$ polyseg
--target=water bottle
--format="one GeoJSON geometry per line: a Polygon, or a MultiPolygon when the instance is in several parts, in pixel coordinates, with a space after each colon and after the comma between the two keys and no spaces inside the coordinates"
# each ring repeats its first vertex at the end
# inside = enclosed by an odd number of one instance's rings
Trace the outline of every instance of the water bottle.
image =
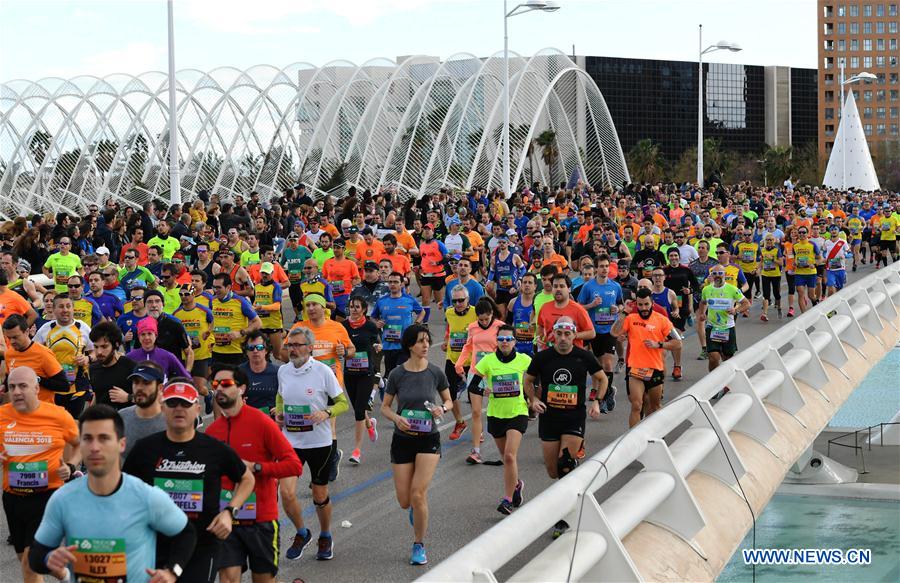
{"type": "MultiPolygon", "coordinates": [[[[437,406],[435,405],[428,400],[427,399],[424,403],[425,408],[430,412],[437,406]]],[[[434,417],[434,421],[435,425],[440,425],[441,421],[440,417],[434,417]]]]}

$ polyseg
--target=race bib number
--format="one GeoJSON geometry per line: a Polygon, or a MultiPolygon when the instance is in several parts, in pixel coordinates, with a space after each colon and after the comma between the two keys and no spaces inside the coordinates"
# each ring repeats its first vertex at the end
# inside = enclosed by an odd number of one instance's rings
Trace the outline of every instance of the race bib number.
{"type": "Polygon", "coordinates": [[[843,265],[842,263],[842,259],[838,258],[833,258],[829,260],[828,265],[829,269],[833,270],[837,270],[841,269],[843,265]]]}
{"type": "MultiPolygon", "coordinates": [[[[256,492],[252,492],[242,506],[235,511],[233,520],[233,524],[251,524],[256,521],[257,511],[257,503],[256,492]]],[[[222,490],[220,496],[220,502],[219,507],[220,513],[231,502],[233,495],[232,491],[222,490]]]]}
{"type": "Polygon", "coordinates": [[[401,339],[402,333],[402,329],[401,325],[390,324],[385,326],[384,333],[384,339],[386,342],[399,343],[401,339]]]}
{"type": "Polygon", "coordinates": [[[891,224],[886,221],[882,221],[880,224],[880,228],[882,232],[887,232],[891,230],[891,224]]]}
{"type": "Polygon", "coordinates": [[[774,271],[776,267],[775,261],[773,260],[764,260],[763,265],[763,269],[767,271],[774,271]]]}
{"type": "Polygon", "coordinates": [[[496,398],[504,398],[517,397],[520,393],[519,375],[515,373],[491,376],[492,395],[496,398]]]}
{"type": "Polygon", "coordinates": [[[69,277],[72,273],[72,270],[68,267],[58,267],[55,269],[56,279],[56,283],[59,284],[65,285],[69,277]]]}
{"type": "Polygon", "coordinates": [[[67,545],[76,547],[74,554],[75,558],[73,569],[76,581],[83,583],[117,583],[126,581],[127,571],[127,564],[125,539],[99,538],[84,538],[68,537],[67,545]]]}
{"type": "Polygon", "coordinates": [[[547,404],[552,407],[561,408],[569,408],[577,406],[578,394],[578,390],[576,386],[570,385],[563,385],[549,384],[547,394],[547,404]]]}
{"type": "Polygon", "coordinates": [[[220,346],[224,346],[230,344],[231,340],[229,336],[232,330],[228,327],[218,326],[220,327],[214,327],[214,335],[216,344],[220,346]]]}
{"type": "Polygon", "coordinates": [[[47,461],[39,461],[35,462],[10,462],[8,472],[8,485],[10,489],[14,491],[30,493],[41,490],[45,490],[48,486],[49,478],[47,461]]]}
{"type": "Polygon", "coordinates": [[[284,427],[289,432],[305,432],[312,431],[315,426],[309,417],[311,413],[311,407],[307,405],[285,405],[284,410],[284,427]]]}
{"type": "Polygon", "coordinates": [[[75,382],[77,374],[77,369],[74,365],[68,364],[61,364],[62,369],[65,373],[67,379],[70,383],[75,382]]]}
{"type": "Polygon", "coordinates": [[[154,478],[154,485],[166,492],[176,505],[185,513],[198,513],[202,512],[203,500],[203,480],[197,479],[188,479],[154,478]]]}
{"type": "Polygon", "coordinates": [[[451,351],[456,352],[460,352],[464,346],[467,340],[468,336],[467,330],[460,332],[451,332],[449,340],[450,341],[449,346],[451,351]]]}
{"type": "Polygon", "coordinates": [[[730,328],[721,328],[715,327],[711,329],[710,340],[716,342],[728,342],[730,335],[730,328]]]}
{"type": "Polygon", "coordinates": [[[750,263],[755,261],[755,253],[752,251],[746,251],[742,253],[741,257],[742,261],[746,263],[750,263]]]}
{"type": "Polygon", "coordinates": [[[499,278],[499,286],[503,288],[511,288],[513,284],[513,280],[511,275],[501,275],[499,278]]]}
{"type": "Polygon", "coordinates": [[[529,342],[533,340],[534,336],[534,326],[530,322],[526,322],[522,321],[515,324],[515,335],[517,340],[529,342]]]}
{"type": "Polygon", "coordinates": [[[796,259],[797,266],[801,268],[805,268],[809,266],[810,265],[810,261],[808,257],[804,255],[805,256],[798,256],[796,259]]]}
{"type": "Polygon", "coordinates": [[[410,427],[409,431],[412,433],[429,433],[432,431],[433,421],[433,416],[429,411],[404,409],[401,413],[401,416],[406,420],[410,427]]]}
{"type": "Polygon", "coordinates": [[[345,282],[342,280],[335,281],[331,281],[332,290],[334,294],[340,295],[345,293],[345,282]]]}
{"type": "Polygon", "coordinates": [[[348,370],[369,370],[369,358],[367,352],[356,352],[354,357],[346,359],[345,365],[348,370]]]}
{"type": "Polygon", "coordinates": [[[654,369],[650,368],[636,368],[630,370],[630,375],[635,378],[645,381],[650,381],[652,378],[654,373],[654,369]]]}
{"type": "Polygon", "coordinates": [[[595,321],[597,324],[604,325],[614,323],[617,318],[617,316],[611,313],[611,308],[597,308],[595,314],[595,321]]]}

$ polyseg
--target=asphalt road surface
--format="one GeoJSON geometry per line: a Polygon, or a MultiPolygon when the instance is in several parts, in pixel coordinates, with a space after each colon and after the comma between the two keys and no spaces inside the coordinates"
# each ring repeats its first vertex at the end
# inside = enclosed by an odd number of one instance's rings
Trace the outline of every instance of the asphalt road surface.
{"type": "MultiPolygon", "coordinates": [[[[290,520],[281,513],[281,559],[278,580],[291,582],[300,576],[305,582],[364,581],[411,581],[425,572],[429,566],[410,566],[409,559],[413,536],[406,511],[401,510],[395,498],[389,455],[392,426],[381,419],[379,425],[379,439],[374,444],[364,437],[362,464],[355,466],[347,462],[353,442],[353,414],[349,412],[337,418],[338,446],[345,452],[338,479],[330,485],[333,514],[334,559],[330,561],[315,561],[315,540],[319,532],[306,476],[301,477],[298,488],[306,525],[313,532],[313,541],[299,561],[291,561],[283,558],[295,532],[290,520]]],[[[485,465],[471,466],[464,463],[471,447],[471,435],[468,431],[458,442],[447,439],[454,422],[449,413],[441,424],[443,456],[429,491],[430,524],[426,543],[429,565],[435,565],[503,518],[496,510],[502,494],[502,467],[485,465]]],[[[614,383],[619,391],[616,409],[598,420],[588,419],[586,442],[588,456],[600,450],[626,430],[629,405],[625,396],[623,375],[616,375],[614,383]]],[[[525,502],[551,484],[543,468],[536,422],[531,422],[518,456],[520,477],[525,480],[525,502]]],[[[698,360],[699,347],[695,332],[689,331],[684,343],[683,380],[675,383],[667,376],[664,400],[671,400],[706,374],[707,362],[698,360]]],[[[759,321],[760,300],[754,300],[749,318],[738,321],[738,346],[746,348],[791,319],[778,320],[770,308],[770,323],[759,321]]],[[[0,581],[20,581],[22,576],[12,547],[0,543],[0,581]]],[[[444,330],[443,317],[434,310],[430,326],[438,346],[444,330]]],[[[500,457],[491,437],[487,433],[481,454],[485,460],[496,460],[500,457]]],[[[872,265],[866,265],[857,273],[848,273],[849,283],[871,273],[872,265]]],[[[629,476],[621,476],[599,492],[600,499],[616,485],[628,480],[629,476]]],[[[443,355],[435,345],[431,352],[431,361],[443,366],[443,355]]],[[[5,541],[8,531],[5,516],[0,520],[0,541],[5,541]]],[[[512,565],[499,574],[509,576],[519,567],[512,565]]],[[[667,357],[667,374],[671,375],[671,357],[667,357]]],[[[463,403],[463,414],[468,416],[469,406],[463,403]]],[[[523,564],[528,557],[520,556],[523,564]]]]}

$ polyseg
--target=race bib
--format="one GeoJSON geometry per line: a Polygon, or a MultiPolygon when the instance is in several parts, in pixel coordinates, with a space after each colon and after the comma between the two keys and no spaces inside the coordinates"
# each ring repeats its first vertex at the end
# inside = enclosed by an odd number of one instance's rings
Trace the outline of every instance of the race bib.
{"type": "Polygon", "coordinates": [[[630,376],[645,381],[650,381],[655,373],[654,369],[644,367],[646,368],[638,368],[630,369],[630,376]]]}
{"type": "Polygon", "coordinates": [[[767,271],[774,271],[776,267],[775,261],[773,260],[764,260],[763,265],[763,269],[767,271]]]}
{"type": "Polygon", "coordinates": [[[433,418],[431,412],[423,410],[417,410],[403,409],[400,415],[406,420],[409,425],[411,433],[421,433],[423,434],[432,432],[433,418]]]}
{"type": "Polygon", "coordinates": [[[402,329],[401,325],[389,324],[384,327],[384,339],[386,342],[399,343],[401,340],[402,333],[402,329]]]}
{"type": "Polygon", "coordinates": [[[809,266],[810,262],[808,257],[804,255],[805,256],[798,256],[796,259],[797,266],[801,268],[805,268],[809,266]]]}
{"type": "Polygon", "coordinates": [[[517,340],[524,341],[532,341],[534,337],[534,328],[533,324],[523,321],[515,324],[515,335],[517,340]]]}
{"type": "Polygon", "coordinates": [[[184,479],[162,478],[154,478],[154,485],[166,492],[176,505],[185,513],[198,513],[202,512],[203,500],[203,479],[184,479]]]}
{"type": "Polygon", "coordinates": [[[515,373],[496,375],[491,377],[492,394],[496,398],[504,398],[517,397],[520,393],[519,375],[515,373]]]}
{"type": "Polygon", "coordinates": [[[752,251],[746,251],[742,253],[741,257],[743,262],[748,263],[752,263],[755,259],[755,253],[752,251]]]}
{"type": "Polygon", "coordinates": [[[369,370],[369,358],[367,352],[356,352],[354,357],[346,359],[345,364],[346,368],[350,370],[369,370]]]}
{"type": "Polygon", "coordinates": [[[547,394],[547,404],[552,407],[559,408],[569,408],[577,406],[578,394],[578,390],[577,386],[571,385],[563,385],[549,384],[547,394]]]}
{"type": "Polygon", "coordinates": [[[340,295],[345,293],[345,282],[342,280],[335,281],[331,281],[332,289],[333,293],[340,295]]]}
{"type": "Polygon", "coordinates": [[[837,270],[841,269],[843,265],[842,263],[842,259],[838,258],[829,259],[828,265],[829,269],[833,270],[837,270]]]}
{"type": "Polygon", "coordinates": [[[597,324],[604,325],[614,323],[617,318],[617,316],[611,313],[611,308],[597,308],[595,312],[595,321],[597,324]]]}
{"type": "Polygon", "coordinates": [[[126,547],[124,538],[84,538],[68,537],[67,545],[76,547],[74,554],[75,558],[73,569],[75,580],[84,583],[117,583],[126,581],[127,573],[126,547]]]}
{"type": "MultiPolygon", "coordinates": [[[[255,523],[257,514],[256,492],[254,490],[241,507],[234,512],[233,524],[243,525],[255,523]]],[[[219,508],[220,512],[226,508],[233,498],[233,492],[226,490],[222,490],[220,496],[220,501],[219,508]]]]}
{"type": "Polygon", "coordinates": [[[11,490],[19,492],[30,493],[41,490],[45,490],[48,486],[49,478],[47,461],[39,461],[35,462],[10,462],[8,470],[8,485],[11,490]]]}
{"type": "Polygon", "coordinates": [[[61,364],[62,369],[65,373],[67,379],[70,383],[75,382],[77,374],[77,369],[74,365],[68,364],[61,364]]]}
{"type": "Polygon", "coordinates": [[[305,432],[312,431],[315,426],[308,416],[311,414],[311,407],[307,405],[284,405],[284,427],[289,432],[305,432]]]}
{"type": "Polygon", "coordinates": [[[231,340],[229,337],[231,330],[229,327],[223,326],[214,327],[214,335],[216,344],[220,346],[224,346],[230,344],[231,340]]]}
{"type": "Polygon", "coordinates": [[[455,352],[460,352],[464,346],[467,340],[468,336],[467,330],[460,332],[450,332],[449,343],[450,351],[455,352]]]}
{"type": "Polygon", "coordinates": [[[711,329],[710,336],[710,340],[716,342],[728,342],[730,337],[730,328],[721,328],[715,327],[711,329]]]}
{"type": "Polygon", "coordinates": [[[499,286],[503,288],[508,288],[512,287],[513,281],[511,275],[501,275],[499,278],[499,286]]]}
{"type": "Polygon", "coordinates": [[[880,224],[880,228],[882,232],[887,232],[891,230],[891,225],[886,221],[882,221],[880,224]]]}

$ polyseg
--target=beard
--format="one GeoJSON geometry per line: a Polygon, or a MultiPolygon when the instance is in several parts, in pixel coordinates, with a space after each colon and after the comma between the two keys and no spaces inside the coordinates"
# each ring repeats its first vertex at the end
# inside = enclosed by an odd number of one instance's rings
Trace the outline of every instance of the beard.
{"type": "Polygon", "coordinates": [[[158,396],[158,389],[151,394],[145,396],[139,393],[134,393],[133,398],[135,405],[140,408],[144,409],[148,408],[152,406],[156,403],[158,396]]]}
{"type": "Polygon", "coordinates": [[[236,398],[231,398],[222,392],[217,392],[216,397],[216,401],[222,409],[230,409],[236,404],[237,400],[236,398]]]}
{"type": "Polygon", "coordinates": [[[652,309],[648,310],[638,310],[638,313],[642,319],[646,320],[649,319],[653,311],[652,309]]]}

